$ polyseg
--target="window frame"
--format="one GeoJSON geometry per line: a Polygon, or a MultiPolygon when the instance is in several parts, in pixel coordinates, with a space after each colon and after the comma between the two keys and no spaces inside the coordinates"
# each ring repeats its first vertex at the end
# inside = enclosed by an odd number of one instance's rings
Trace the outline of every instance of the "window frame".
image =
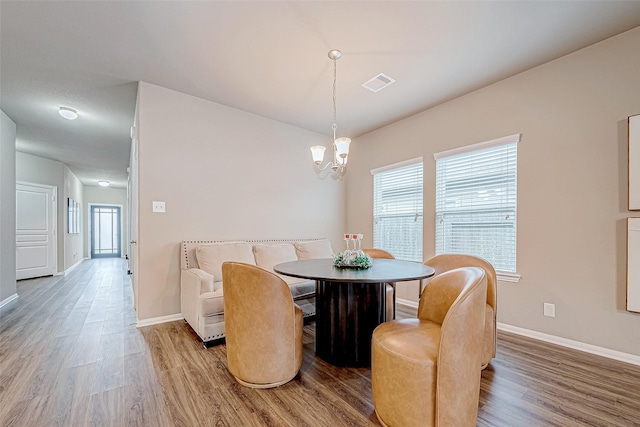
{"type": "MultiPolygon", "coordinates": [[[[373,204],[372,208],[373,220],[373,246],[377,248],[386,250],[394,254],[397,259],[418,262],[423,262],[424,250],[424,160],[422,156],[414,158],[373,169],[370,171],[373,177],[372,190],[373,188],[373,204]],[[380,178],[383,174],[409,167],[415,165],[420,165],[421,169],[421,178],[419,184],[420,187],[418,200],[420,200],[419,206],[415,205],[418,209],[411,213],[411,216],[417,215],[416,221],[420,221],[420,236],[415,241],[420,244],[418,258],[418,251],[411,255],[416,255],[415,260],[413,257],[409,258],[404,257],[391,247],[377,243],[376,222],[381,217],[377,210],[377,205],[380,201],[376,198],[379,191],[376,187],[376,175],[380,178]]],[[[406,216],[406,212],[400,215],[406,216]]]]}
{"type": "MultiPolygon", "coordinates": [[[[521,133],[511,135],[483,142],[436,153],[433,155],[436,162],[435,215],[436,221],[434,232],[434,244],[437,253],[437,238],[439,231],[438,222],[437,224],[439,214],[438,210],[439,184],[437,174],[437,165],[439,160],[472,152],[511,144],[515,144],[517,149],[521,141],[521,133]]],[[[499,280],[509,282],[518,282],[522,276],[517,272],[517,253],[516,251],[515,267],[515,271],[503,271],[495,270],[499,280]]],[[[516,192],[514,209],[515,213],[515,237],[514,250],[517,250],[517,219],[518,215],[517,210],[517,165],[518,157],[516,152],[515,160],[516,164],[515,168],[516,180],[515,184],[516,188],[516,192]]]]}

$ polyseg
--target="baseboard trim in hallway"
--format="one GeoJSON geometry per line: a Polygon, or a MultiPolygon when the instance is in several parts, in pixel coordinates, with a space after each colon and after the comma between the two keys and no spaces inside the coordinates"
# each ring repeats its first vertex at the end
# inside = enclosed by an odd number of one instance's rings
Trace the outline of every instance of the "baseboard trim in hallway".
{"type": "Polygon", "coordinates": [[[17,293],[14,293],[14,294],[6,298],[2,301],[0,303],[0,308],[1,308],[13,301],[19,298],[17,293]]]}
{"type": "Polygon", "coordinates": [[[86,260],[86,258],[82,258],[65,270],[63,274],[67,275],[68,274],[70,273],[84,261],[86,260]]]}

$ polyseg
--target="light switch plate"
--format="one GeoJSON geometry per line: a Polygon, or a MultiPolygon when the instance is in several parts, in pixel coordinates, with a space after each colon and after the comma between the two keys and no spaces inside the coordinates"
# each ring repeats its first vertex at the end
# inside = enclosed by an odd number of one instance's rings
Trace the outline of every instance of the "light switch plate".
{"type": "Polygon", "coordinates": [[[555,317],[555,304],[549,303],[544,303],[543,308],[544,308],[543,311],[544,316],[549,317],[555,317]]]}
{"type": "Polygon", "coordinates": [[[156,212],[163,213],[165,212],[165,202],[157,201],[153,201],[153,205],[152,212],[156,212]]]}

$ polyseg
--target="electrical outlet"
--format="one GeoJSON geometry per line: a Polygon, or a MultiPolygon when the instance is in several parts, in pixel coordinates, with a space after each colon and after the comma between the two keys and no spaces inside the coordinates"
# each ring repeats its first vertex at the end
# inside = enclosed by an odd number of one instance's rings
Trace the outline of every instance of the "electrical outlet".
{"type": "Polygon", "coordinates": [[[544,303],[543,308],[543,312],[544,316],[549,317],[555,317],[555,304],[549,303],[544,303]]]}
{"type": "Polygon", "coordinates": [[[152,213],[153,212],[165,213],[165,202],[157,201],[153,201],[152,213]]]}

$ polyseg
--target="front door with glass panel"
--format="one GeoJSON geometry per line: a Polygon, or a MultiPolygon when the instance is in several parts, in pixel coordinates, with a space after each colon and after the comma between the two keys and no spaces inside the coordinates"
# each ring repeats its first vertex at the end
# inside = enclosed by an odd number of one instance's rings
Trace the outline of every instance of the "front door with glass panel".
{"type": "Polygon", "coordinates": [[[121,257],[121,209],[117,206],[111,206],[93,205],[91,208],[91,258],[117,257],[121,257]]]}

